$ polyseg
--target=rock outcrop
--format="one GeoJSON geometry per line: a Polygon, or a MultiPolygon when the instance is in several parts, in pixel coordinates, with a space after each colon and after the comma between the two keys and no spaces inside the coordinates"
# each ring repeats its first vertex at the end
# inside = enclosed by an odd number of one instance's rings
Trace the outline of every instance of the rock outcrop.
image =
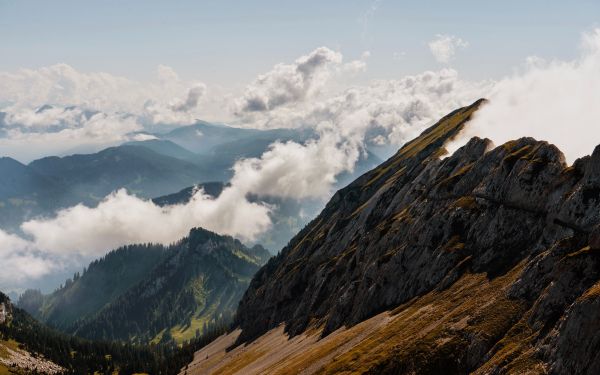
{"type": "Polygon", "coordinates": [[[30,353],[22,348],[14,341],[5,340],[3,334],[8,325],[12,324],[13,312],[13,306],[8,296],[0,292],[0,327],[3,327],[0,331],[0,372],[5,371],[12,373],[25,373],[47,374],[51,375],[56,374],[63,373],[65,369],[46,359],[42,355],[30,353]]]}
{"type": "Polygon", "coordinates": [[[0,292],[0,324],[5,324],[11,319],[12,313],[12,305],[9,298],[4,294],[0,292]]]}
{"type": "Polygon", "coordinates": [[[374,373],[434,373],[442,368],[448,373],[478,372],[483,373],[527,372],[540,373],[598,373],[600,369],[600,340],[596,335],[600,319],[600,157],[600,148],[568,167],[561,151],[549,143],[524,137],[493,148],[490,140],[474,138],[452,155],[444,159],[444,143],[456,136],[481,104],[481,100],[448,115],[400,150],[396,155],[336,193],[321,214],[256,274],[239,306],[236,321],[242,330],[237,344],[249,342],[282,324],[292,337],[317,326],[324,337],[342,327],[351,327],[387,310],[399,315],[429,300],[402,323],[396,334],[428,332],[429,337],[414,341],[394,337],[388,339],[397,343],[386,355],[371,353],[367,347],[337,367],[323,367],[325,373],[355,369],[362,362],[362,371],[374,373]],[[437,314],[436,323],[428,318],[437,314]]]}

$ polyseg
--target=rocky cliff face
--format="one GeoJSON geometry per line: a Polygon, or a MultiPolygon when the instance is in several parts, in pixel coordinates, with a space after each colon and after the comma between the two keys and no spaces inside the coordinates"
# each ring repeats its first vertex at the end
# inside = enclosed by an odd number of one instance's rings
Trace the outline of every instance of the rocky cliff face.
{"type": "Polygon", "coordinates": [[[0,324],[5,324],[10,321],[10,320],[12,316],[12,305],[9,298],[4,294],[0,291],[0,324]]]}
{"type": "Polygon", "coordinates": [[[600,369],[600,339],[596,334],[600,319],[600,208],[600,149],[567,167],[563,154],[555,146],[528,137],[492,148],[490,140],[474,138],[449,158],[441,159],[444,143],[461,131],[482,100],[448,115],[403,148],[389,160],[336,193],[323,212],[257,273],[239,305],[237,321],[242,330],[238,343],[250,341],[283,323],[292,337],[312,327],[322,327],[324,336],[343,326],[353,326],[381,312],[394,309],[394,314],[406,313],[427,299],[431,303],[411,314],[397,334],[406,335],[409,327],[419,333],[426,332],[432,337],[399,343],[385,355],[357,353],[342,366],[328,370],[356,369],[356,361],[370,365],[360,371],[379,373],[433,373],[443,367],[447,372],[501,373],[515,371],[562,373],[598,373],[600,369]],[[434,331],[429,317],[439,313],[434,331]],[[474,277],[482,277],[485,281],[468,283],[474,277]]]}

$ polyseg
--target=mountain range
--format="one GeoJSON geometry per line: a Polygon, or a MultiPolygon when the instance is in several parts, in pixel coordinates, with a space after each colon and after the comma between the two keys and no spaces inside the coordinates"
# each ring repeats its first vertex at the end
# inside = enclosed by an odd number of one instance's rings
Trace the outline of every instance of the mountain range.
{"type": "MultiPolygon", "coordinates": [[[[130,194],[164,203],[163,197],[170,196],[171,204],[188,202],[189,198],[174,199],[181,189],[191,191],[200,186],[210,190],[217,184],[227,184],[233,173],[232,168],[237,161],[243,158],[260,157],[273,142],[304,142],[314,135],[309,129],[283,129],[265,130],[232,128],[224,125],[215,125],[200,121],[196,124],[177,128],[165,134],[153,134],[154,139],[130,142],[91,154],[77,154],[61,157],[53,156],[35,160],[26,165],[7,157],[0,158],[0,175],[4,176],[0,183],[0,228],[6,231],[19,233],[22,222],[39,217],[53,217],[58,210],[81,203],[93,207],[112,192],[125,187],[130,194]]],[[[307,217],[315,216],[323,203],[309,201],[301,202],[291,199],[281,199],[270,197],[253,197],[270,204],[281,203],[281,207],[276,206],[274,214],[278,219],[272,229],[257,240],[273,251],[281,249],[296,231],[306,224],[307,219],[301,219],[300,211],[307,217]]],[[[381,160],[368,150],[365,156],[361,157],[353,173],[346,173],[338,176],[338,186],[378,164],[381,160]]]]}
{"type": "Polygon", "coordinates": [[[0,158],[0,175],[4,176],[0,184],[0,227],[17,231],[20,222],[37,216],[51,216],[56,210],[80,203],[93,206],[110,193],[121,188],[126,188],[131,193],[147,199],[173,193],[189,186],[203,182],[216,181],[227,182],[231,177],[233,164],[241,158],[258,157],[275,141],[305,141],[310,134],[300,130],[268,130],[240,129],[200,122],[198,124],[177,128],[168,133],[153,135],[154,139],[144,141],[128,142],[120,146],[111,147],[92,154],[76,154],[62,157],[52,156],[36,160],[26,165],[7,157],[0,158]]]}

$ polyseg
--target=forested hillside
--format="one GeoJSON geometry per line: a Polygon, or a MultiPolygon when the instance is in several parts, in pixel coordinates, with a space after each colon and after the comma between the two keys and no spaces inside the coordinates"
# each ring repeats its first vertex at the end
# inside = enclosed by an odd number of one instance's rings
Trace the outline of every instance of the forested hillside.
{"type": "Polygon", "coordinates": [[[167,343],[174,341],[179,343],[200,337],[214,324],[231,321],[235,309],[252,276],[271,255],[259,245],[249,248],[230,236],[223,236],[198,228],[191,231],[189,236],[170,246],[152,245],[134,245],[121,248],[92,263],[81,275],[77,274],[54,293],[44,296],[38,291],[27,291],[20,298],[19,305],[44,322],[65,332],[91,339],[114,340],[138,343],[160,342],[167,343]]]}

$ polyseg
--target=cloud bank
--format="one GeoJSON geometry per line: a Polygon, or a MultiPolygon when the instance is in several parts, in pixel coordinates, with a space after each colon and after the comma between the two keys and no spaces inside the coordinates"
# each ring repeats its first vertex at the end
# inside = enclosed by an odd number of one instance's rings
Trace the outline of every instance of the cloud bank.
{"type": "Polygon", "coordinates": [[[237,196],[239,189],[227,187],[218,198],[214,199],[200,191],[196,192],[189,203],[162,207],[155,205],[152,201],[139,198],[129,194],[123,189],[108,196],[96,207],[92,208],[80,205],[59,211],[56,217],[48,219],[36,219],[23,223],[21,229],[32,238],[31,246],[46,253],[62,256],[76,255],[87,256],[100,256],[108,250],[127,244],[147,242],[169,244],[185,236],[192,227],[199,226],[219,233],[228,234],[246,240],[252,240],[254,236],[265,231],[270,226],[269,207],[258,203],[252,203],[237,196]]]}
{"type": "Polygon", "coordinates": [[[22,69],[15,72],[0,72],[0,113],[0,147],[2,154],[16,157],[25,162],[39,157],[75,151],[92,152],[130,140],[135,134],[148,128],[155,129],[158,125],[171,126],[193,123],[199,115],[198,107],[206,92],[206,86],[199,82],[185,82],[168,66],[158,66],[155,81],[143,83],[102,72],[83,73],[66,64],[58,64],[38,69],[22,69]]]}

